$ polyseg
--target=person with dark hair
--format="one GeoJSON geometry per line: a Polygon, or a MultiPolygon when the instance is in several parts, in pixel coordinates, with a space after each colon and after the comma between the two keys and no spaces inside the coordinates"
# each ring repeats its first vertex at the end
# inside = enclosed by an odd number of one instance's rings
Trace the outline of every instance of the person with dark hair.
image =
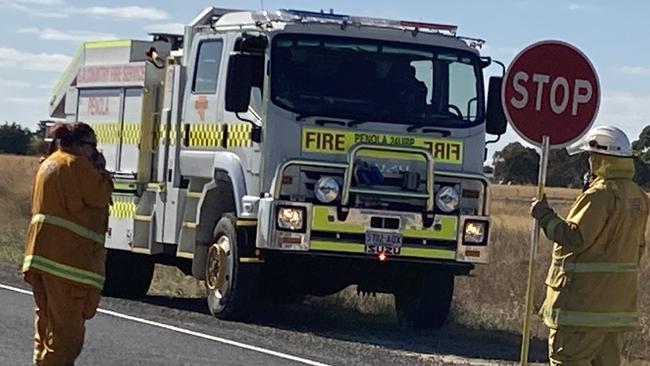
{"type": "Polygon", "coordinates": [[[93,317],[99,304],[104,278],[105,255],[104,242],[108,224],[108,212],[113,187],[112,178],[105,168],[106,162],[104,157],[97,149],[97,140],[93,129],[85,123],[78,122],[69,124],[57,123],[49,132],[53,139],[48,156],[42,161],[36,176],[33,190],[32,217],[28,232],[22,271],[26,282],[31,284],[36,305],[34,349],[33,362],[38,365],[72,365],[81,352],[84,340],[85,321],[93,317]]]}

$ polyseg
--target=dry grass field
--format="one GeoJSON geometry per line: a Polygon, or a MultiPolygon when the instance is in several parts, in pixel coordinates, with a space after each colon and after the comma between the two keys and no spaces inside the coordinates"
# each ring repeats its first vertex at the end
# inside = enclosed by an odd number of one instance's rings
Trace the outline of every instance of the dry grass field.
{"type": "MultiPolygon", "coordinates": [[[[491,252],[491,261],[489,265],[479,266],[472,277],[457,278],[453,312],[453,322],[472,328],[483,328],[518,333],[521,327],[526,282],[531,220],[528,215],[529,199],[535,195],[535,187],[505,186],[493,186],[491,208],[493,214],[491,252]]],[[[33,177],[37,164],[37,159],[11,156],[0,156],[0,260],[19,263],[22,256],[22,242],[29,215],[31,187],[33,177]]],[[[647,364],[643,360],[650,360],[650,266],[646,255],[641,276],[641,312],[642,330],[627,337],[625,347],[629,365],[647,364]]],[[[392,316],[393,302],[392,296],[379,296],[372,298],[360,298],[353,289],[349,288],[341,293],[324,299],[308,299],[308,301],[328,304],[342,311],[357,311],[369,314],[386,314],[392,316]]],[[[182,276],[175,268],[158,266],[150,294],[186,297],[202,296],[201,285],[191,278],[182,276]]],[[[543,282],[550,254],[550,243],[545,239],[541,240],[536,269],[536,288],[535,307],[539,306],[543,297],[543,282]]],[[[551,203],[562,215],[566,214],[578,191],[574,190],[553,188],[546,190],[551,203]]],[[[535,337],[546,338],[546,330],[541,322],[535,316],[532,331],[535,337]]]]}

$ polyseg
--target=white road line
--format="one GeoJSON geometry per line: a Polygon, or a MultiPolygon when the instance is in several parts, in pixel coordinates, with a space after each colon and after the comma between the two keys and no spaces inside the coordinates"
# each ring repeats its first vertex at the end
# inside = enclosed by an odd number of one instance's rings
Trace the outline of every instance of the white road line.
{"type": "MultiPolygon", "coordinates": [[[[226,339],[205,334],[177,327],[140,318],[108,310],[98,309],[98,312],[107,315],[148,325],[200,338],[260,353],[273,356],[284,359],[293,361],[307,365],[316,366],[330,366],[330,365],[279,352],[226,339]]],[[[32,295],[31,291],[26,290],[6,285],[0,284],[0,289],[3,289],[27,295],[32,295]]]]}

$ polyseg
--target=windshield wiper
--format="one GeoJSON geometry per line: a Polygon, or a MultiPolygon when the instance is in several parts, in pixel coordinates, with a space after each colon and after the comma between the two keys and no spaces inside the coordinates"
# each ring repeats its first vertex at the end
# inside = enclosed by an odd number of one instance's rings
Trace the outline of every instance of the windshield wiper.
{"type": "Polygon", "coordinates": [[[320,126],[324,126],[327,124],[333,124],[345,127],[346,125],[346,123],[342,121],[331,120],[325,119],[317,119],[314,123],[320,126]]]}
{"type": "Polygon", "coordinates": [[[421,125],[417,126],[411,126],[407,128],[407,132],[413,132],[418,129],[423,128],[421,132],[422,133],[437,133],[441,134],[442,137],[447,137],[451,135],[451,132],[446,130],[434,128],[427,128],[427,126],[424,126],[421,125]]]}
{"type": "MultiPolygon", "coordinates": [[[[348,122],[347,123],[346,127],[351,127],[366,123],[370,122],[369,120],[361,119],[354,119],[356,120],[351,120],[348,122]]],[[[380,121],[378,122],[383,122],[381,121],[380,121]]]]}
{"type": "Polygon", "coordinates": [[[311,117],[315,117],[320,115],[316,113],[307,112],[309,113],[298,113],[295,118],[296,121],[301,121],[311,117]]]}
{"type": "MultiPolygon", "coordinates": [[[[430,121],[441,122],[460,122],[465,121],[457,116],[441,115],[434,115],[430,117],[430,121]]],[[[419,129],[430,127],[440,127],[438,126],[433,126],[429,124],[420,121],[416,123],[412,123],[407,129],[407,132],[412,132],[419,129]]],[[[446,133],[447,137],[450,133],[444,130],[433,128],[429,128],[431,129],[426,129],[421,132],[437,132],[446,133]]]]}

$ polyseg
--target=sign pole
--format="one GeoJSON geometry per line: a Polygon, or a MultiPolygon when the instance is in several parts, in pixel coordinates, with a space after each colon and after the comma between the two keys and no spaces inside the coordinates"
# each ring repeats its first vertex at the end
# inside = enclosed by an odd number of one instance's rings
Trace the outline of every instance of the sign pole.
{"type": "MultiPolygon", "coordinates": [[[[522,335],[522,341],[520,359],[520,366],[528,366],[529,345],[530,341],[530,326],[534,296],[534,268],[537,253],[540,234],[540,224],[539,220],[534,220],[534,226],[531,235],[529,260],[528,277],[526,296],[526,306],[524,315],[524,319],[522,335]]],[[[542,136],[542,153],[540,161],[540,165],[538,175],[537,199],[540,200],[543,198],[546,179],[549,153],[550,140],[549,136],[542,136]]]]}

